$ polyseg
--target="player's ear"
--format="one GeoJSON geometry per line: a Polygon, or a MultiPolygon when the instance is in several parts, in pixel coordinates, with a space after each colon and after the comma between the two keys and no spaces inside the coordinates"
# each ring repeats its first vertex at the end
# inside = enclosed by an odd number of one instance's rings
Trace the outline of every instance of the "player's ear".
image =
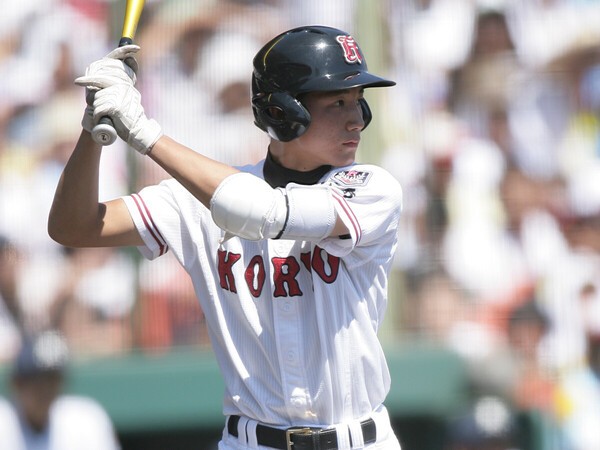
{"type": "Polygon", "coordinates": [[[300,101],[288,93],[284,92],[276,92],[272,93],[260,93],[252,97],[252,104],[256,125],[265,131],[274,139],[284,142],[290,141],[298,137],[304,133],[310,124],[311,116],[309,112],[300,101]]]}

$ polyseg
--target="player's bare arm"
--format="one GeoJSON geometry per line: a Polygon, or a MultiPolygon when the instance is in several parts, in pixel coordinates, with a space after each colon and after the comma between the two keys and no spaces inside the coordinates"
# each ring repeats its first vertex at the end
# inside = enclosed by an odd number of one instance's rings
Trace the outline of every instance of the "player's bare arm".
{"type": "Polygon", "coordinates": [[[136,78],[136,63],[134,57],[140,47],[133,45],[127,45],[114,50],[105,57],[91,64],[86,71],[86,76],[93,77],[94,81],[86,88],[86,99],[88,103],[81,122],[83,130],[72,154],[62,173],[55,195],[48,222],[48,234],[56,241],[66,246],[79,247],[119,246],[138,245],[142,242],[122,200],[100,203],[98,194],[99,166],[101,155],[101,146],[94,142],[91,133],[95,124],[93,113],[93,92],[103,86],[116,83],[135,84],[136,78]],[[133,66],[126,64],[126,59],[130,64],[133,60],[133,66]]]}
{"type": "Polygon", "coordinates": [[[124,202],[119,199],[103,203],[98,201],[98,190],[99,168],[101,153],[101,147],[94,142],[89,132],[83,131],[75,148],[67,164],[64,169],[57,187],[48,222],[48,231],[50,236],[59,243],[66,246],[75,247],[122,246],[139,245],[143,243],[132,221],[124,202]]]}
{"type": "Polygon", "coordinates": [[[239,172],[238,170],[230,166],[204,156],[181,144],[166,135],[156,142],[148,156],[152,159],[178,181],[199,200],[207,207],[210,207],[210,201],[214,192],[220,183],[228,176],[239,172]]]}

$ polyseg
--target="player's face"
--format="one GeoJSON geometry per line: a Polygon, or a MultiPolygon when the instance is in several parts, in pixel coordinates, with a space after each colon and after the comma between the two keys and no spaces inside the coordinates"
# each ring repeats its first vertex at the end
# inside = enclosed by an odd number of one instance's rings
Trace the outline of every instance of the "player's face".
{"type": "Polygon", "coordinates": [[[311,114],[311,124],[303,135],[293,141],[295,146],[299,146],[298,156],[302,158],[304,168],[297,167],[301,170],[309,170],[324,165],[330,165],[338,167],[349,165],[354,162],[356,153],[360,140],[361,131],[365,126],[359,101],[363,96],[363,88],[353,88],[348,90],[329,92],[314,92],[306,94],[301,101],[311,114]]]}

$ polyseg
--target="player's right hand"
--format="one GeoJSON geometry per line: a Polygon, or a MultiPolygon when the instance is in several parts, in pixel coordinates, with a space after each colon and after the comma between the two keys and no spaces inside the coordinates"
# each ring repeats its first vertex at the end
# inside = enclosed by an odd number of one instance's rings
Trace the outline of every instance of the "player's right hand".
{"type": "Polygon", "coordinates": [[[94,109],[93,118],[96,124],[101,117],[107,116],[111,118],[115,129],[119,137],[141,154],[147,154],[155,143],[163,134],[161,126],[153,119],[148,119],[141,104],[141,95],[132,85],[125,83],[120,83],[108,86],[100,86],[101,88],[95,95],[93,105],[94,109]]]}

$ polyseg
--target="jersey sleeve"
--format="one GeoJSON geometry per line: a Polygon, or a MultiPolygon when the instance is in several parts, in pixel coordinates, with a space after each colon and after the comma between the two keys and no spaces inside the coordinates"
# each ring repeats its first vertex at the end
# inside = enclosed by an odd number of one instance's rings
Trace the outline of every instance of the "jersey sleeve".
{"type": "Polygon", "coordinates": [[[395,240],[402,207],[402,191],[399,183],[389,172],[377,166],[369,165],[357,165],[331,172],[325,182],[331,189],[337,214],[345,224],[349,231],[348,235],[328,237],[318,245],[335,256],[345,256],[358,247],[366,247],[379,244],[383,241],[395,240]]]}
{"type": "Polygon", "coordinates": [[[168,246],[164,238],[158,228],[144,198],[139,194],[132,194],[123,198],[125,203],[133,220],[137,230],[146,245],[137,247],[142,255],[148,259],[154,259],[165,254],[168,250],[168,246]]]}
{"type": "Polygon", "coordinates": [[[151,260],[163,255],[171,250],[175,253],[176,257],[181,258],[183,250],[191,240],[188,222],[198,220],[202,221],[210,218],[209,211],[182,186],[174,178],[145,188],[138,193],[123,197],[133,221],[145,245],[138,247],[143,256],[151,260]]]}

